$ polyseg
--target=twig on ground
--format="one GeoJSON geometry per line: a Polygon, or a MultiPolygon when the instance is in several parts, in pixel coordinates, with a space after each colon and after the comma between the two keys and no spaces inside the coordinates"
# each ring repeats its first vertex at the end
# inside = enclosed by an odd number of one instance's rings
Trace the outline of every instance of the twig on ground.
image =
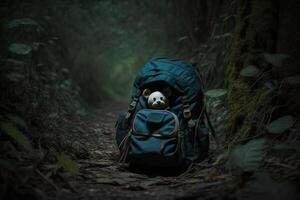
{"type": "Polygon", "coordinates": [[[59,190],[57,186],[49,179],[41,172],[37,169],[35,169],[35,172],[41,177],[48,183],[56,190],[58,191],[59,190]]]}

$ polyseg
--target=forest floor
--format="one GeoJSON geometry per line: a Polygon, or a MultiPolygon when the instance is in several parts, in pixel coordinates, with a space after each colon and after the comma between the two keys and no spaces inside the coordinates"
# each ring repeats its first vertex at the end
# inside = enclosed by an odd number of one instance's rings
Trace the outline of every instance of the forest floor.
{"type": "Polygon", "coordinates": [[[176,176],[150,176],[140,173],[135,173],[131,171],[125,166],[117,162],[119,153],[115,140],[115,132],[114,128],[116,119],[119,112],[126,109],[126,106],[112,103],[106,103],[91,113],[84,116],[71,117],[67,122],[63,122],[65,127],[70,127],[70,130],[65,130],[68,142],[73,144],[77,155],[76,161],[79,167],[79,174],[70,176],[66,174],[60,174],[60,181],[55,181],[59,192],[57,197],[60,199],[195,199],[199,198],[204,199],[216,199],[221,196],[227,196],[228,191],[232,190],[229,183],[232,181],[229,175],[225,174],[222,166],[218,166],[218,162],[214,150],[211,152],[209,158],[200,164],[196,164],[184,173],[176,176]]]}

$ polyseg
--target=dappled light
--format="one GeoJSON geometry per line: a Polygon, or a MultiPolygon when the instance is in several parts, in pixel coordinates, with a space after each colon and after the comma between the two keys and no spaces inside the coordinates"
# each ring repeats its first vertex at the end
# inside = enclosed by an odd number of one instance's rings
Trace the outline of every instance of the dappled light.
{"type": "Polygon", "coordinates": [[[161,1],[137,3],[134,1],[121,1],[117,2],[109,1],[96,1],[88,4],[84,7],[79,4],[70,5],[66,3],[60,3],[65,11],[63,14],[56,16],[55,20],[62,19],[56,25],[62,35],[62,39],[68,49],[66,56],[70,62],[72,74],[79,83],[87,99],[109,98],[116,101],[128,101],[131,88],[136,71],[144,62],[152,57],[168,56],[173,57],[187,55],[179,46],[176,40],[184,33],[182,21],[174,21],[176,14],[175,8],[173,4],[167,1],[161,1]]]}

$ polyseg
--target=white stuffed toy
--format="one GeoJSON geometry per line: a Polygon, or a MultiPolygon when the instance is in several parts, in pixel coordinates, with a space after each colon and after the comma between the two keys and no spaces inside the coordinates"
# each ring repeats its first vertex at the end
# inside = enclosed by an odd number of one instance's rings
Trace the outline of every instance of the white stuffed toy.
{"type": "Polygon", "coordinates": [[[149,89],[145,89],[143,92],[143,96],[147,99],[148,105],[149,108],[154,109],[166,109],[169,105],[169,99],[168,99],[171,95],[171,89],[167,87],[165,87],[161,93],[161,91],[157,91],[151,92],[151,90],[149,89]]]}

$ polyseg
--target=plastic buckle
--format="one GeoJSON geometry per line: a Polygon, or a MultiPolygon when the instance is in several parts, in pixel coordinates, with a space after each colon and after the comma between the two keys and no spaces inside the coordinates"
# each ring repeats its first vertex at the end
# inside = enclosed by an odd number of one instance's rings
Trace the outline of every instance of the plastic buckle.
{"type": "Polygon", "coordinates": [[[129,106],[129,110],[131,111],[134,110],[134,109],[136,106],[137,103],[134,99],[134,102],[133,100],[129,106]]]}
{"type": "Polygon", "coordinates": [[[182,97],[182,103],[185,105],[189,104],[189,101],[186,97],[182,97]]]}
{"type": "Polygon", "coordinates": [[[197,125],[196,124],[194,120],[189,120],[188,122],[188,126],[189,128],[193,128],[197,125]]]}
{"type": "Polygon", "coordinates": [[[186,105],[183,105],[183,108],[184,110],[189,109],[190,106],[188,104],[184,104],[186,105]]]}
{"type": "Polygon", "coordinates": [[[130,104],[128,110],[131,111],[135,109],[138,99],[137,97],[134,97],[132,102],[130,104]]]}
{"type": "Polygon", "coordinates": [[[189,108],[185,108],[183,111],[183,115],[185,119],[187,119],[191,118],[191,112],[189,108]]]}

